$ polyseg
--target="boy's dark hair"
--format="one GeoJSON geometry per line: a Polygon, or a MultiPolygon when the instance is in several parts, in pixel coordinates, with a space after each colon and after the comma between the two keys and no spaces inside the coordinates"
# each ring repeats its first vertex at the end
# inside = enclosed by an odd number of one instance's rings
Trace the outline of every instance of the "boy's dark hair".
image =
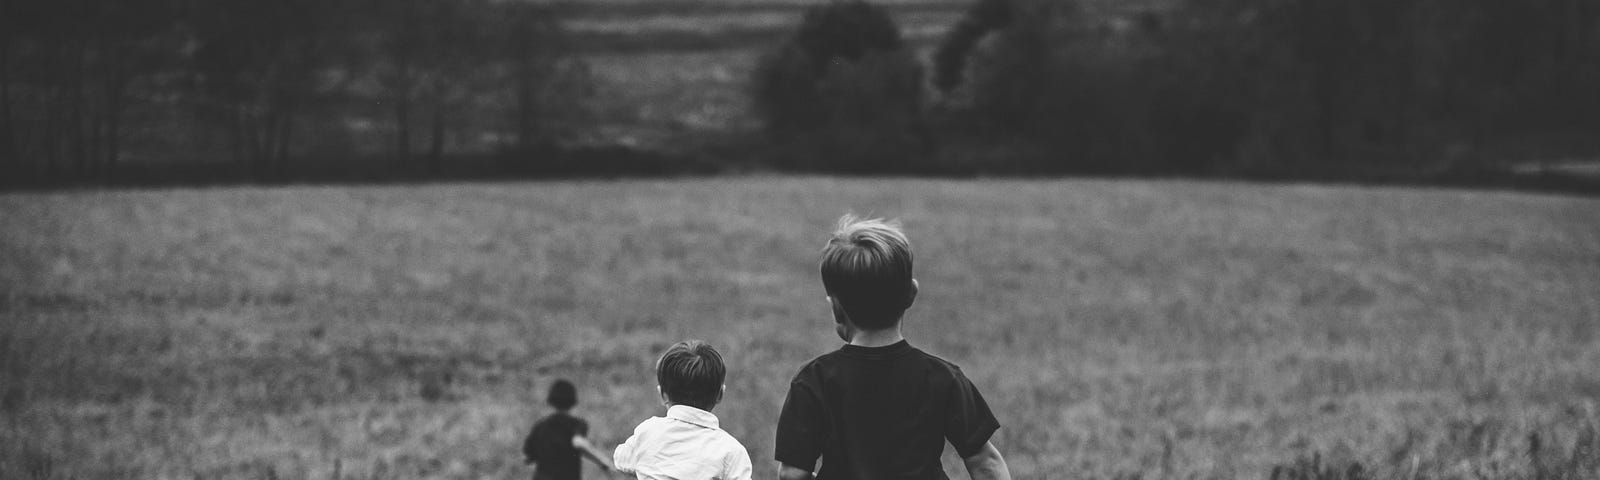
{"type": "Polygon", "coordinates": [[[573,383],[564,379],[558,379],[550,387],[546,400],[549,405],[559,410],[568,410],[577,404],[577,396],[576,389],[573,383]]]}
{"type": "Polygon", "coordinates": [[[725,375],[725,367],[721,356],[710,344],[697,340],[688,340],[672,344],[660,358],[657,365],[657,379],[662,391],[671,403],[691,406],[708,412],[720,401],[725,375]]]}
{"type": "Polygon", "coordinates": [[[859,219],[853,215],[846,215],[839,220],[838,227],[822,251],[820,272],[825,289],[840,305],[851,322],[863,329],[879,330],[895,326],[909,305],[913,294],[913,262],[909,241],[896,222],[873,219],[859,219]]]}

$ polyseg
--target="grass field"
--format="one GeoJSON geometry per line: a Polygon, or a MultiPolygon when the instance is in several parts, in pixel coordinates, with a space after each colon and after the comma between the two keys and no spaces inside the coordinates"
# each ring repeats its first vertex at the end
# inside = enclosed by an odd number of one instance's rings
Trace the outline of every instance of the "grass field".
{"type": "Polygon", "coordinates": [[[1541,466],[1584,456],[1600,467],[1600,203],[1598,199],[1491,192],[1166,181],[978,181],[723,178],[695,180],[0,194],[0,478],[525,478],[517,448],[551,379],[573,378],[598,442],[614,446],[640,420],[658,412],[650,367],[661,348],[691,336],[717,344],[731,364],[726,403],[715,410],[770,480],[773,424],[788,381],[801,362],[838,346],[813,268],[832,219],[847,211],[900,217],[913,240],[922,292],[905,327],[914,344],[959,363],[986,395],[1004,426],[995,438],[1017,478],[1265,478],[1272,466],[1315,454],[1327,463],[1358,462],[1379,475],[1436,478],[1535,478],[1541,466]]]}

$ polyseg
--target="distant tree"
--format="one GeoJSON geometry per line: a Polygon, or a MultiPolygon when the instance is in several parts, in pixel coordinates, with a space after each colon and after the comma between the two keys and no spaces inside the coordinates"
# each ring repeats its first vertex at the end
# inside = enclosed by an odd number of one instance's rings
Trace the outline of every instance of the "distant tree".
{"type": "Polygon", "coordinates": [[[497,51],[504,62],[515,107],[510,115],[516,147],[523,150],[543,147],[570,133],[570,124],[584,115],[585,106],[595,93],[593,79],[586,64],[572,55],[573,42],[562,30],[555,11],[549,7],[529,2],[507,2],[500,4],[491,24],[499,34],[497,51]]]}
{"type": "Polygon", "coordinates": [[[753,81],[754,101],[770,135],[781,147],[785,166],[797,168],[824,168],[860,171],[882,171],[907,169],[924,144],[919,134],[923,84],[921,65],[902,39],[898,28],[885,10],[860,0],[837,0],[808,9],[797,31],[786,43],[760,60],[753,81]]]}
{"type": "Polygon", "coordinates": [[[1183,0],[1165,10],[1113,13],[1136,28],[1104,28],[1106,18],[1075,9],[1074,3],[1043,0],[980,0],[959,20],[934,52],[937,123],[943,142],[1023,153],[994,159],[1022,169],[1200,171],[1259,167],[1282,170],[1417,170],[1466,146],[1533,132],[1595,132],[1600,128],[1600,38],[1600,4],[1582,0],[1531,0],[1527,2],[1420,0],[1183,0]]]}
{"type": "Polygon", "coordinates": [[[1430,2],[1429,14],[1442,15],[1452,12],[1453,30],[1444,32],[1456,48],[1439,49],[1447,57],[1439,64],[1453,75],[1444,84],[1457,86],[1464,91],[1453,92],[1454,98],[1474,100],[1480,116],[1475,135],[1480,136],[1506,131],[1519,132],[1581,129],[1592,133],[1600,128],[1600,53],[1600,4],[1591,0],[1531,0],[1523,2],[1496,2],[1489,0],[1471,0],[1462,5],[1438,1],[1430,2]]]}
{"type": "Polygon", "coordinates": [[[1071,4],[1009,0],[982,0],[971,7],[946,36],[934,53],[935,85],[943,96],[943,106],[962,110],[981,128],[995,128],[1011,131],[1041,126],[1062,112],[1051,111],[1062,106],[1051,103],[1061,97],[1070,66],[1063,57],[1079,40],[1064,20],[1075,13],[1071,4]]]}
{"type": "Polygon", "coordinates": [[[1405,166],[1444,158],[1459,145],[1476,145],[1519,132],[1593,130],[1600,118],[1600,96],[1593,87],[1600,79],[1600,46],[1593,33],[1600,22],[1600,5],[1588,1],[1532,0],[1526,2],[1419,0],[1400,2],[1374,0],[1188,0],[1181,14],[1196,21],[1173,50],[1188,57],[1205,59],[1213,67],[1190,70],[1237,80],[1235,99],[1246,106],[1254,120],[1239,149],[1256,163],[1283,163],[1297,159],[1328,165],[1405,166]]]}
{"type": "Polygon", "coordinates": [[[485,51],[488,36],[482,26],[488,19],[487,6],[469,0],[400,0],[386,3],[392,8],[393,24],[386,39],[392,68],[390,79],[396,106],[396,157],[403,161],[411,157],[413,107],[420,99],[429,112],[429,140],[425,165],[434,172],[442,169],[448,125],[459,102],[477,91],[478,70],[487,68],[492,55],[485,51]]]}
{"type": "Polygon", "coordinates": [[[124,2],[10,0],[0,3],[0,154],[17,168],[25,157],[47,169],[102,174],[119,162],[122,150],[124,118],[131,101],[130,86],[140,79],[173,68],[176,46],[174,3],[166,0],[131,0],[124,2]]]}
{"type": "Polygon", "coordinates": [[[977,163],[947,156],[941,161],[968,164],[967,168],[1036,171],[1105,171],[1202,170],[1225,150],[1203,139],[1227,135],[1225,109],[1215,108],[1190,93],[1197,87],[1172,64],[1161,27],[1126,34],[1110,31],[1074,3],[1042,0],[984,0],[973,5],[934,51],[935,85],[939,93],[936,121],[946,143],[959,145],[960,156],[972,156],[973,149],[1003,152],[977,163]]]}
{"type": "Polygon", "coordinates": [[[955,24],[946,35],[937,48],[933,56],[935,73],[933,83],[943,93],[947,94],[967,82],[969,58],[983,40],[993,33],[1011,26],[1016,15],[1014,2],[1007,0],[978,0],[955,24]]]}
{"type": "Polygon", "coordinates": [[[280,169],[293,154],[295,125],[305,108],[326,90],[320,77],[343,57],[335,53],[348,45],[349,24],[355,19],[350,3],[336,0],[290,0],[267,2],[244,0],[217,0],[202,3],[191,11],[195,45],[193,63],[203,111],[225,125],[234,157],[267,173],[280,169]]]}
{"type": "Polygon", "coordinates": [[[186,0],[0,0],[0,170],[53,176],[106,172],[127,158],[130,147],[142,157],[212,158],[216,152],[267,176],[284,172],[292,158],[312,155],[335,162],[341,156],[390,152],[423,170],[440,172],[448,155],[471,148],[552,143],[576,130],[594,88],[584,64],[571,54],[571,45],[551,5],[491,0],[216,0],[197,2],[186,0]]]}
{"type": "MultiPolygon", "coordinates": [[[[414,133],[417,111],[423,110],[429,127],[425,166],[431,170],[440,170],[453,126],[466,119],[461,113],[470,109],[480,112],[475,117],[509,119],[511,135],[518,147],[526,148],[552,141],[559,134],[557,125],[571,117],[590,96],[590,85],[583,64],[573,59],[553,8],[525,2],[494,2],[483,0],[399,0],[383,4],[379,30],[381,61],[375,64],[377,76],[389,94],[394,128],[394,156],[404,162],[411,160],[418,134],[414,133]],[[510,102],[483,100],[501,98],[510,102]]],[[[495,122],[486,122],[489,128],[498,129],[495,122]]]]}
{"type": "Polygon", "coordinates": [[[382,63],[378,64],[383,70],[379,77],[388,92],[389,102],[393,109],[394,142],[395,146],[392,154],[400,163],[410,163],[414,141],[412,135],[414,104],[421,88],[422,69],[420,64],[431,39],[420,34],[433,22],[427,7],[434,0],[397,0],[383,3],[375,16],[380,22],[382,63]]]}

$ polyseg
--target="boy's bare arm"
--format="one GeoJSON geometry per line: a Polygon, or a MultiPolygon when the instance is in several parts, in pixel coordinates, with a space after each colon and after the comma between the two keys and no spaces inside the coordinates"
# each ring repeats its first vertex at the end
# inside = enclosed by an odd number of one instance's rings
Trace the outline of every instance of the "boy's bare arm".
{"type": "Polygon", "coordinates": [[[987,442],[978,453],[963,459],[971,480],[1010,480],[1011,478],[1008,468],[1000,452],[991,442],[987,442]]]}
{"type": "Polygon", "coordinates": [[[602,452],[601,452],[590,442],[583,435],[575,435],[572,440],[572,444],[575,449],[605,470],[608,471],[615,470],[615,468],[602,452]]]}
{"type": "Polygon", "coordinates": [[[779,480],[812,480],[813,478],[811,472],[803,469],[787,465],[780,465],[779,480]]]}

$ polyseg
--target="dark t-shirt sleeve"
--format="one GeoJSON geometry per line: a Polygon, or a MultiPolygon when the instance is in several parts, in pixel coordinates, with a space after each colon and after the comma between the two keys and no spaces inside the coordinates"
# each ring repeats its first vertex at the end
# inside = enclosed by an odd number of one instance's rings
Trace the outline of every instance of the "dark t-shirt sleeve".
{"type": "Polygon", "coordinates": [[[826,418],[822,410],[819,398],[813,389],[802,380],[803,372],[791,384],[778,421],[775,446],[775,459],[785,465],[812,471],[817,460],[822,454],[821,449],[827,430],[826,418]]]}
{"type": "Polygon", "coordinates": [[[589,427],[586,421],[582,419],[574,418],[573,433],[576,436],[583,436],[587,437],[589,431],[589,427]]]}
{"type": "Polygon", "coordinates": [[[978,453],[989,440],[992,435],[999,427],[998,422],[977,388],[962,373],[959,369],[951,369],[954,380],[949,396],[951,409],[945,428],[945,437],[961,457],[966,458],[978,453]]]}

